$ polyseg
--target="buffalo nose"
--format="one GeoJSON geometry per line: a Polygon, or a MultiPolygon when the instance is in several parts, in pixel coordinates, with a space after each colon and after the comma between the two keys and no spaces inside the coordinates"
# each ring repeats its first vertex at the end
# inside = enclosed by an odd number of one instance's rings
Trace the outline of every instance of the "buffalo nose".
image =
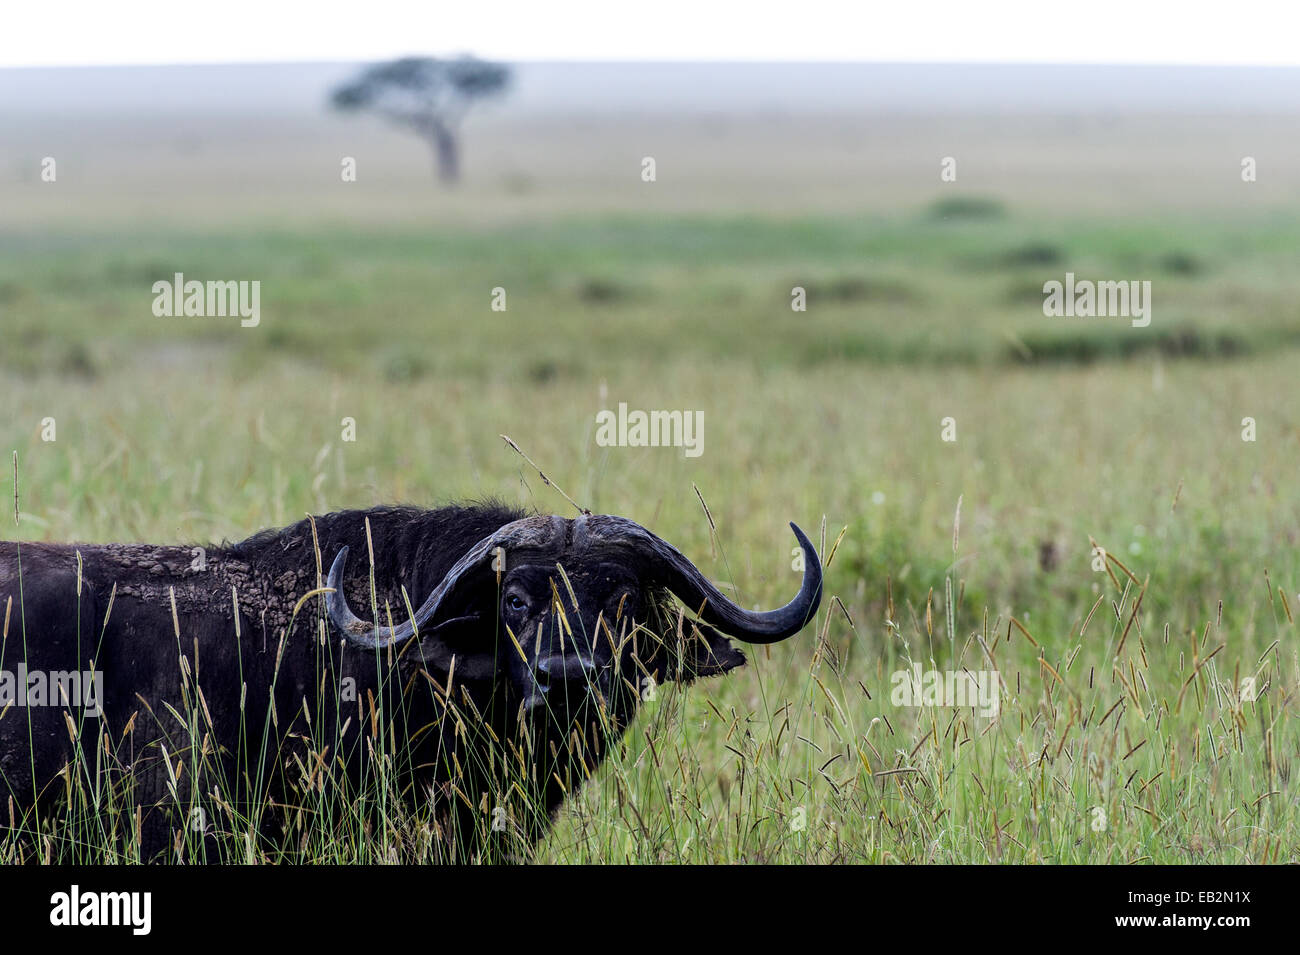
{"type": "Polygon", "coordinates": [[[540,659],[534,665],[535,678],[543,693],[554,683],[585,682],[596,668],[592,659],[584,655],[567,654],[563,655],[554,655],[540,659]]]}

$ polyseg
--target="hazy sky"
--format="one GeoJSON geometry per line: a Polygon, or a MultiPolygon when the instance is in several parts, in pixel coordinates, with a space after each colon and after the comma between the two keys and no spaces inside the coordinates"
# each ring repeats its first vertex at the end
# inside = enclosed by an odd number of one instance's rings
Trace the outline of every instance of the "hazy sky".
{"type": "Polygon", "coordinates": [[[5,0],[0,11],[0,66],[324,61],[376,59],[411,52],[447,54],[464,51],[506,60],[826,60],[931,62],[1166,63],[1300,65],[1300,4],[1293,0],[1085,0],[1063,3],[1052,0],[744,0],[451,0],[224,0],[202,3],[185,0],[61,0],[54,4],[5,0]]]}

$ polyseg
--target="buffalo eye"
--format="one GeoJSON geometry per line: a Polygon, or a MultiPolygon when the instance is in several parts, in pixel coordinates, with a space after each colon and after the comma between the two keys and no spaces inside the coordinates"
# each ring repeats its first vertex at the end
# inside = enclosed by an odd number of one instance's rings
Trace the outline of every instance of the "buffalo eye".
{"type": "Polygon", "coordinates": [[[505,599],[505,605],[508,610],[515,613],[522,613],[527,607],[527,602],[523,597],[516,593],[509,593],[505,599]]]}

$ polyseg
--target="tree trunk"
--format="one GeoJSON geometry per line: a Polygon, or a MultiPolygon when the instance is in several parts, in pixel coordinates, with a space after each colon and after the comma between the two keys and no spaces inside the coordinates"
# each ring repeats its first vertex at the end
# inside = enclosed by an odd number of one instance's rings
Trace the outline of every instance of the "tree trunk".
{"type": "Polygon", "coordinates": [[[429,133],[429,138],[435,153],[438,176],[443,183],[449,185],[457,183],[460,177],[459,156],[459,145],[454,131],[446,126],[440,124],[432,127],[429,133]]]}

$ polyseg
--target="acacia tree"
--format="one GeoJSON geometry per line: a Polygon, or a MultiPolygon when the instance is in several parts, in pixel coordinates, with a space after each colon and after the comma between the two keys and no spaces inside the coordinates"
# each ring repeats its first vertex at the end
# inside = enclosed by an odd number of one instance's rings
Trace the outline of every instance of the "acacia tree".
{"type": "Polygon", "coordinates": [[[333,107],[346,111],[370,110],[412,130],[427,141],[434,153],[439,177],[446,184],[459,180],[459,128],[465,114],[474,102],[501,93],[509,84],[510,72],[508,67],[467,56],[448,60],[425,57],[407,57],[369,66],[354,80],[337,88],[332,95],[333,107]]]}

